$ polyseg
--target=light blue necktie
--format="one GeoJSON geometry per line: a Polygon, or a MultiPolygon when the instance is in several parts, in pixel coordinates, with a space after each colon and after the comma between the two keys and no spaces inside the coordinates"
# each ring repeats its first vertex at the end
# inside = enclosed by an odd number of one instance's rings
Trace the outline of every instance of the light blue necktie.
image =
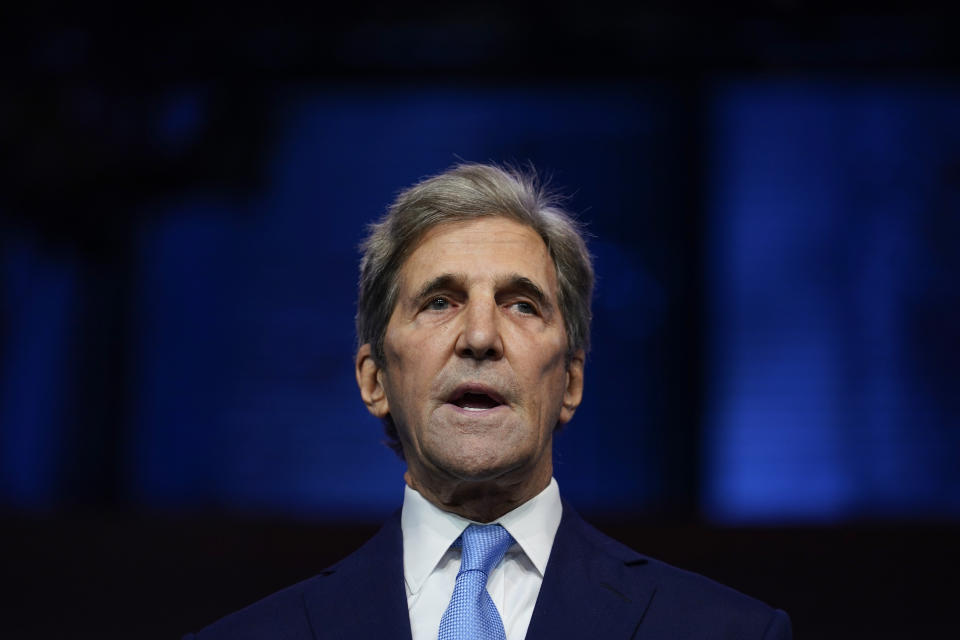
{"type": "Polygon", "coordinates": [[[462,559],[451,600],[441,620],[439,630],[439,640],[505,640],[505,632],[502,620],[486,588],[486,583],[490,572],[501,560],[513,542],[513,538],[500,524],[482,525],[470,524],[452,546],[462,546],[462,559]]]}

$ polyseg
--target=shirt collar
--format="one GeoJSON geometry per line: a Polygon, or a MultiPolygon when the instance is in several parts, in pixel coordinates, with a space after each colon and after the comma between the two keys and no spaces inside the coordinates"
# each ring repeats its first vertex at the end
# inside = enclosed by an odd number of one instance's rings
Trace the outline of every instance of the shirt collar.
{"type": "MultiPolygon", "coordinates": [[[[425,499],[419,492],[406,485],[401,516],[403,547],[404,575],[410,593],[417,593],[452,544],[472,521],[440,509],[425,499]]],[[[552,478],[550,484],[538,495],[494,521],[502,525],[510,534],[540,574],[544,575],[555,535],[562,516],[562,505],[556,480],[552,478]]]]}

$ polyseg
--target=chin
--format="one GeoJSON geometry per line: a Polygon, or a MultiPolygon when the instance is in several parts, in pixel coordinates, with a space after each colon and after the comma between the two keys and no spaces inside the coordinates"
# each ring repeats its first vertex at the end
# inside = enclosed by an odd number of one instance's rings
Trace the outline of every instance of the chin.
{"type": "Polygon", "coordinates": [[[523,457],[519,458],[515,455],[505,455],[501,452],[477,452],[476,454],[467,456],[460,455],[445,459],[438,466],[451,475],[461,480],[471,482],[487,482],[510,475],[528,467],[530,460],[523,457]]]}

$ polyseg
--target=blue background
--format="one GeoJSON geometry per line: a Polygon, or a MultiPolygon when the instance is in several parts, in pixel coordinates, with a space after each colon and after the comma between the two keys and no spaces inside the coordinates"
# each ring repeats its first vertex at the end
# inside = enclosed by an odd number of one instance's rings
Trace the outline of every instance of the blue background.
{"type": "Polygon", "coordinates": [[[587,225],[598,274],[585,403],[556,441],[555,470],[564,494],[583,511],[613,518],[727,525],[957,520],[960,515],[960,258],[960,59],[947,15],[924,10],[801,2],[728,7],[690,15],[649,5],[615,9],[559,5],[521,11],[496,5],[307,7],[275,16],[239,7],[47,13],[26,8],[4,35],[6,90],[1,101],[0,198],[0,514],[141,513],[243,514],[326,521],[377,521],[400,502],[403,464],[382,443],[381,425],[361,406],[352,375],[353,321],[358,242],[400,189],[461,160],[530,163],[568,196],[568,208],[587,225]]]}
{"type": "MultiPolygon", "coordinates": [[[[459,160],[530,162],[570,195],[568,205],[588,226],[597,268],[594,337],[584,406],[556,443],[557,475],[566,496],[587,511],[668,514],[677,473],[698,485],[676,499],[694,503],[694,512],[721,523],[832,521],[861,517],[960,516],[958,401],[958,195],[955,175],[960,135],[960,90],[935,83],[722,79],[710,87],[702,136],[708,162],[693,176],[670,150],[677,125],[672,94],[655,83],[589,82],[548,84],[534,88],[354,85],[286,88],[268,100],[270,140],[263,150],[260,185],[240,198],[223,188],[191,188],[136,203],[124,352],[126,385],[109,393],[123,408],[115,448],[116,490],[123,504],[162,509],[210,508],[323,519],[375,519],[394,509],[401,497],[403,463],[379,443],[382,428],[360,403],[352,375],[353,319],[358,243],[398,190],[459,160]],[[700,310],[703,350],[674,349],[673,318],[700,310]],[[702,229],[687,230],[689,201],[677,194],[703,184],[702,229]],[[691,446],[669,447],[673,428],[697,438],[691,446]],[[699,407],[690,430],[684,403],[699,407]]],[[[76,249],[44,246],[35,232],[11,229],[3,237],[3,363],[0,500],[19,509],[51,508],[91,498],[65,479],[78,427],[69,412],[99,370],[75,365],[82,308],[99,303],[76,249]]],[[[187,147],[210,118],[202,90],[164,95],[153,124],[159,149],[187,147]]]]}
{"type": "Polygon", "coordinates": [[[0,536],[6,592],[0,602],[5,638],[174,638],[326,568],[355,549],[400,502],[403,464],[381,443],[383,431],[358,400],[352,370],[357,243],[399,190],[460,160],[531,163],[569,196],[568,207],[587,225],[598,274],[584,404],[556,441],[555,468],[564,496],[599,528],[637,551],[717,580],[789,612],[798,638],[952,637],[960,571],[960,285],[960,47],[956,9],[941,3],[777,1],[741,3],[367,3],[246,7],[242,5],[11,5],[0,27],[0,536]]]}

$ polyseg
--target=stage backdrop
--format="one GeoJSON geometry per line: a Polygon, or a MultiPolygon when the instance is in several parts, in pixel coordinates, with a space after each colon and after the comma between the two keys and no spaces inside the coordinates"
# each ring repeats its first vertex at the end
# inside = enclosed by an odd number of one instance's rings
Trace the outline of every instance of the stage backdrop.
{"type": "MultiPolygon", "coordinates": [[[[569,197],[566,204],[586,226],[597,269],[594,328],[584,405],[556,442],[556,474],[565,496],[585,512],[704,516],[718,522],[835,522],[853,518],[960,517],[958,370],[960,327],[958,288],[960,91],[931,83],[720,79],[693,103],[685,88],[664,81],[515,84],[291,84],[265,98],[254,172],[187,183],[187,187],[130,198],[128,231],[120,243],[124,259],[106,264],[70,242],[49,242],[39,227],[7,225],[2,251],[2,385],[0,389],[0,503],[14,509],[47,509],[79,502],[143,509],[228,511],[316,519],[377,519],[400,505],[403,463],[381,443],[381,426],[361,404],[353,378],[353,322],[359,241],[399,189],[462,160],[529,163],[569,197]],[[90,353],[102,348],[121,354],[106,364],[90,353]],[[120,303],[104,282],[119,282],[120,303]]],[[[223,107],[202,87],[179,87],[156,97],[149,136],[158,153],[175,158],[217,124],[223,107]]],[[[78,214],[71,230],[96,236],[98,220],[78,214]]],[[[246,150],[236,128],[221,148],[246,150]]]]}

